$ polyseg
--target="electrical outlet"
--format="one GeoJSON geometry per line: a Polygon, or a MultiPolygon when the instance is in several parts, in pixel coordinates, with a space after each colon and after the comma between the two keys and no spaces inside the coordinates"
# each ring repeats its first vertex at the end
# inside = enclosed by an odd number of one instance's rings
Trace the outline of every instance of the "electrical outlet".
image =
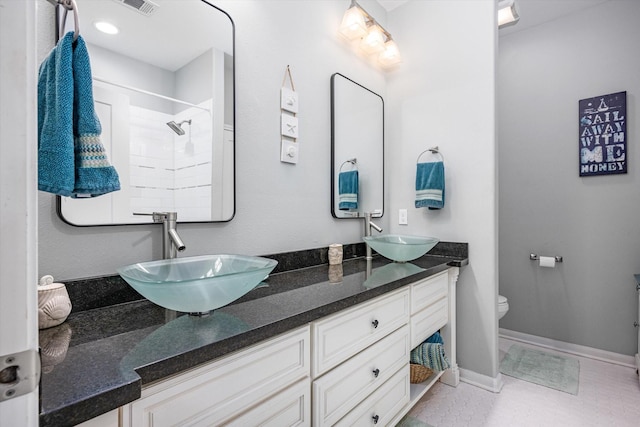
{"type": "Polygon", "coordinates": [[[408,223],[408,216],[407,209],[399,209],[399,219],[398,221],[399,225],[407,225],[408,223]]]}
{"type": "Polygon", "coordinates": [[[281,147],[281,162],[297,164],[299,155],[298,143],[286,140],[282,140],[281,147]]]}

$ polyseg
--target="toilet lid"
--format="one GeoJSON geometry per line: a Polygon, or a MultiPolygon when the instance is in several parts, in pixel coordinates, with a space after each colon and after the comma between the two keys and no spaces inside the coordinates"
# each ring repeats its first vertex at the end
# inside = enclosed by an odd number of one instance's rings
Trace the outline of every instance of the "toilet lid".
{"type": "Polygon", "coordinates": [[[498,303],[501,304],[507,303],[507,298],[501,295],[499,295],[498,298],[498,303]]]}

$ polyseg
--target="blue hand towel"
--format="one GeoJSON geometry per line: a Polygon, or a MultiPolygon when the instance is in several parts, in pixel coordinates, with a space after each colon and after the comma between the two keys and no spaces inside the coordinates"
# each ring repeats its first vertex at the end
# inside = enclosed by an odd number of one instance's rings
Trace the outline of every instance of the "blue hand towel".
{"type": "Polygon", "coordinates": [[[38,82],[38,186],[39,190],[70,197],[92,197],[121,189],[116,171],[108,162],[104,149],[99,139],[101,128],[94,109],[92,89],[92,79],[88,54],[84,40],[80,35],[75,43],[73,40],[74,32],[68,32],[60,41],[40,66],[38,82]]]}
{"type": "Polygon", "coordinates": [[[439,343],[429,343],[425,342],[414,348],[410,353],[410,362],[422,365],[430,368],[435,371],[442,371],[450,368],[450,363],[445,353],[443,344],[439,343]]]}
{"type": "Polygon", "coordinates": [[[38,82],[38,189],[63,196],[70,196],[73,192],[75,182],[74,159],[73,112],[73,104],[74,90],[72,66],[72,53],[73,33],[71,32],[64,36],[40,66],[38,82]]]}
{"type": "Polygon", "coordinates": [[[444,207],[445,199],[445,180],[444,163],[440,161],[438,162],[418,163],[417,166],[415,186],[416,190],[415,208],[426,207],[430,209],[440,209],[444,207]]]}
{"type": "Polygon", "coordinates": [[[341,210],[358,209],[358,197],[359,185],[358,170],[353,170],[339,173],[338,183],[339,195],[339,209],[341,210]]]}
{"type": "Polygon", "coordinates": [[[115,191],[120,190],[119,177],[114,167],[110,165],[104,147],[100,141],[101,125],[95,112],[91,70],[88,52],[82,36],[78,36],[73,51],[74,109],[73,121],[74,125],[73,131],[75,142],[75,185],[72,197],[93,197],[115,191]]]}

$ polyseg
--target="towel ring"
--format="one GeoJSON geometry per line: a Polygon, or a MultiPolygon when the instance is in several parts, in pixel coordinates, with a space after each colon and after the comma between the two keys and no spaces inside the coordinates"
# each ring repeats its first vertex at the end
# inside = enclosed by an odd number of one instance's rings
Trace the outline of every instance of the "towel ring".
{"type": "Polygon", "coordinates": [[[66,25],[66,19],[69,12],[73,10],[74,18],[74,36],[73,41],[76,41],[80,34],[79,19],[78,9],[77,4],[75,0],[57,0],[57,4],[61,5],[65,9],[65,13],[63,19],[60,29],[59,39],[61,39],[63,36],[64,29],[66,25]]]}
{"type": "Polygon", "coordinates": [[[339,169],[339,173],[341,173],[343,168],[345,164],[350,163],[353,167],[352,171],[353,170],[358,170],[357,165],[357,159],[355,158],[351,159],[349,159],[342,163],[339,169]]]}
{"type": "Polygon", "coordinates": [[[416,163],[420,163],[421,158],[425,153],[429,152],[433,155],[438,156],[441,161],[445,161],[443,156],[439,151],[439,146],[434,146],[436,147],[432,147],[425,150],[418,156],[417,161],[416,163]]]}

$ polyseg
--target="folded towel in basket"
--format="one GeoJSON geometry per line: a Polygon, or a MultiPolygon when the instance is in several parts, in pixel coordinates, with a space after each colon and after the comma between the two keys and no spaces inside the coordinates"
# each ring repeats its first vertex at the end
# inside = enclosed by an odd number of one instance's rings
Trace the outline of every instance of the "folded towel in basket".
{"type": "Polygon", "coordinates": [[[339,204],[339,209],[341,210],[358,209],[358,203],[359,179],[357,170],[348,171],[339,173],[338,180],[338,189],[339,194],[338,198],[339,204]]]}
{"type": "Polygon", "coordinates": [[[439,332],[435,332],[435,333],[425,340],[425,343],[435,343],[444,344],[444,340],[443,339],[439,332]]]}
{"type": "Polygon", "coordinates": [[[444,207],[445,199],[445,178],[444,163],[441,161],[436,162],[418,163],[417,165],[415,187],[416,191],[415,208],[426,207],[430,209],[440,209],[444,207]]]}
{"type": "Polygon", "coordinates": [[[410,354],[410,362],[420,364],[430,368],[435,371],[444,371],[450,367],[450,363],[445,353],[443,344],[439,343],[430,343],[424,342],[412,350],[410,354]]]}

